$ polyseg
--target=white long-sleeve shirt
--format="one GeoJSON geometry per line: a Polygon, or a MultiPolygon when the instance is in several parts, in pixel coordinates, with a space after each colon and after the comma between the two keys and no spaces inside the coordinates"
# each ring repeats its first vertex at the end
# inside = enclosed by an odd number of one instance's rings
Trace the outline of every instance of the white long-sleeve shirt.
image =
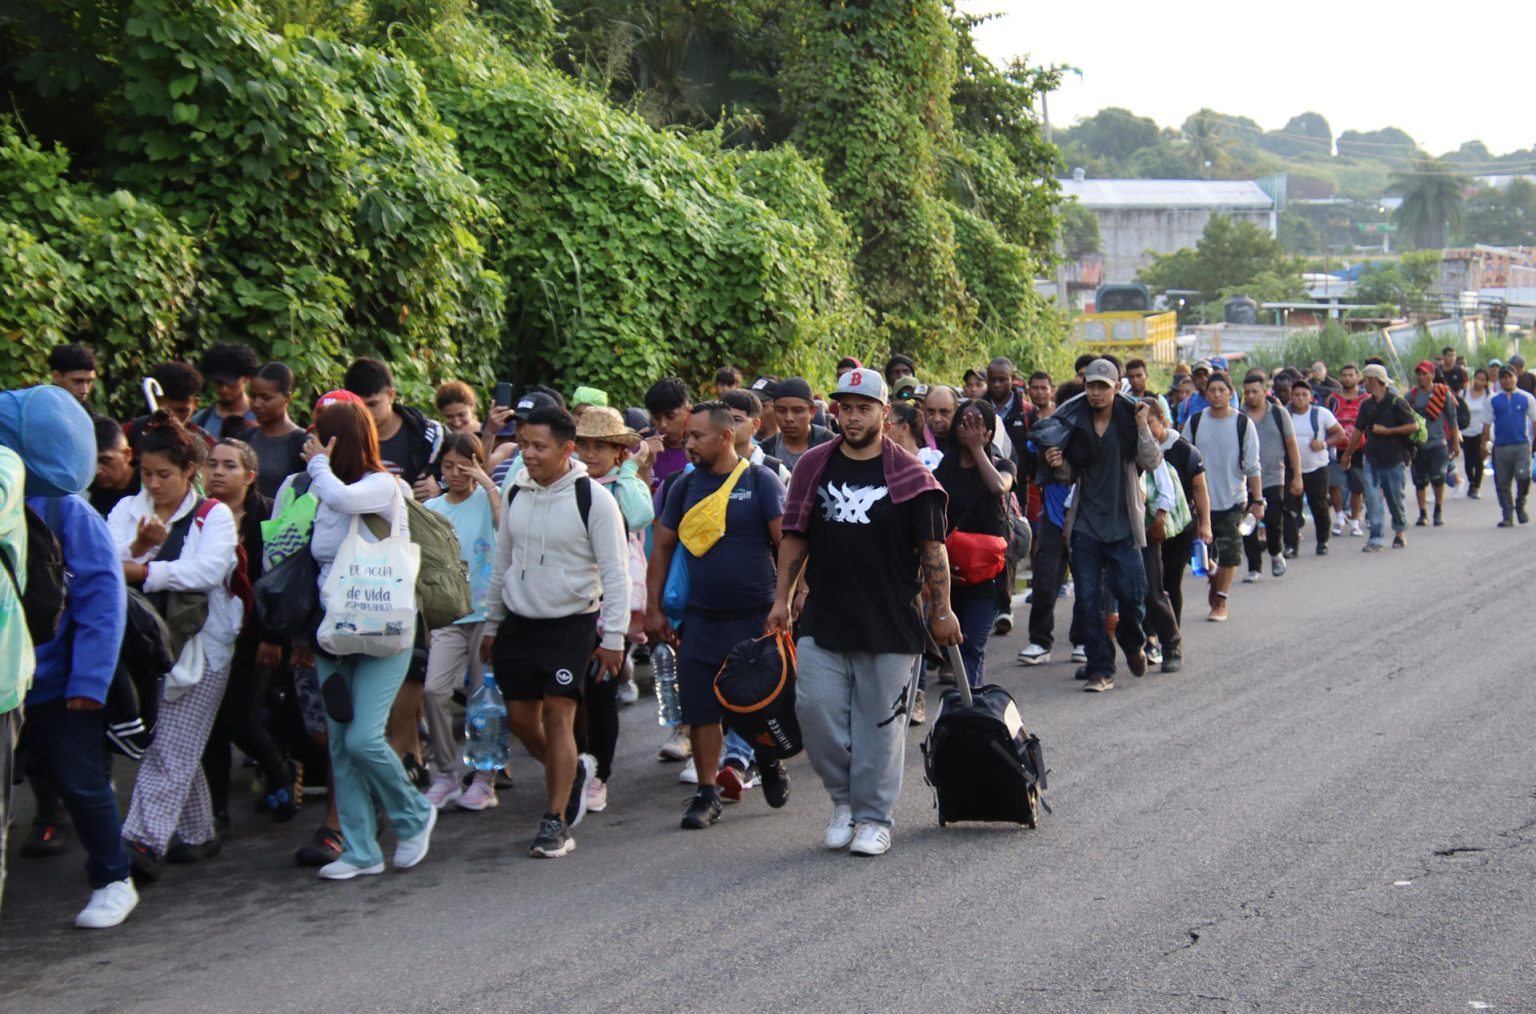
{"type": "MultiPolygon", "coordinates": [[[[212,670],[227,670],[243,620],[243,605],[228,589],[228,581],[236,564],[237,530],[231,510],[222,503],[215,503],[202,524],[192,523],[177,560],[157,561],[160,545],[135,556],[132,551],[140,520],[155,513],[150,493],[143,491],[117,502],[106,520],[121,560],[148,564],[143,589],[146,593],[166,591],[205,592],[209,600],[209,617],[201,632],[207,667],[212,670]]],[[[191,489],[166,525],[168,529],[193,511],[200,500],[191,489]]]]}
{"type": "MultiPolygon", "coordinates": [[[[342,481],[332,472],[327,455],[318,454],[306,465],[311,481],[310,491],[318,501],[312,534],[311,550],[319,568],[319,585],[323,588],[332,563],[347,535],[354,516],[376,514],[392,520],[399,511],[401,534],[409,536],[409,523],[401,497],[410,493],[402,490],[402,482],[389,472],[372,472],[349,484],[342,481]]],[[[358,535],[365,542],[373,543],[378,541],[366,524],[359,522],[358,535]]]]}

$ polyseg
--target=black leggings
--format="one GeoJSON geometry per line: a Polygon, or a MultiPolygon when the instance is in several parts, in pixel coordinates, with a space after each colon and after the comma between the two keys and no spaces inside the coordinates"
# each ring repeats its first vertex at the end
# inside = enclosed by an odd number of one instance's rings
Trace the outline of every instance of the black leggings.
{"type": "Polygon", "coordinates": [[[1176,622],[1182,625],[1182,613],[1183,599],[1182,586],[1186,569],[1190,561],[1193,543],[1197,535],[1198,523],[1193,517],[1190,522],[1180,534],[1161,543],[1163,582],[1176,622]]]}
{"type": "Polygon", "coordinates": [[[579,750],[593,755],[597,762],[596,777],[607,783],[611,777],[620,726],[618,697],[619,678],[615,676],[598,683],[589,668],[581,710],[585,713],[585,721],[577,720],[575,730],[579,750]]]}
{"type": "Polygon", "coordinates": [[[202,761],[213,809],[217,813],[227,813],[229,804],[231,753],[232,744],[256,762],[270,789],[287,783],[290,772],[288,758],[275,741],[262,720],[269,684],[269,673],[259,670],[254,664],[256,641],[242,638],[236,646],[228,683],[205,748],[202,761]]]}
{"type": "Polygon", "coordinates": [[[1485,435],[1480,435],[1475,438],[1463,437],[1463,452],[1468,485],[1468,489],[1474,491],[1479,489],[1484,475],[1484,457],[1486,450],[1484,439],[1485,435]]]}

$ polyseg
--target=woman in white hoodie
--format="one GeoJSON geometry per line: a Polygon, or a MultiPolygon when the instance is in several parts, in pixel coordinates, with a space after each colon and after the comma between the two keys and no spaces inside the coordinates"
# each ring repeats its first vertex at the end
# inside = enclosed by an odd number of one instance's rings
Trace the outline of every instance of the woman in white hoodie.
{"type": "MultiPolygon", "coordinates": [[[[424,859],[438,812],[410,782],[400,759],[385,739],[385,725],[410,663],[410,648],[395,656],[327,656],[317,650],[317,668],[327,712],[328,741],[340,826],[345,845],[339,858],[317,871],[322,879],[341,880],[384,872],[384,858],[377,839],[374,805],[376,799],[397,835],[394,867],[408,869],[424,859]]],[[[412,493],[382,465],[375,423],[359,397],[341,390],[323,396],[317,405],[315,431],[303,449],[312,492],[319,502],[312,529],[311,550],[319,567],[319,585],[323,596],[326,578],[356,515],[380,515],[391,520],[400,516],[402,532],[409,532],[404,499],[412,493]]],[[[367,526],[359,524],[356,535],[365,542],[377,542],[367,526]]]]}
{"type": "Polygon", "coordinates": [[[161,857],[173,862],[193,862],[215,855],[220,848],[201,759],[226,686],[233,647],[243,620],[243,604],[230,591],[227,584],[236,562],[237,531],[232,514],[221,501],[201,499],[191,482],[208,451],[205,442],[163,411],[153,415],[137,446],[142,491],[118,502],[108,517],[108,526],[118,550],[127,584],[139,586],[153,599],[160,593],[203,593],[208,597],[208,616],[203,628],[188,640],[162,692],[155,738],[140,767],[123,833],[135,873],[144,879],[157,879],[161,857]]]}

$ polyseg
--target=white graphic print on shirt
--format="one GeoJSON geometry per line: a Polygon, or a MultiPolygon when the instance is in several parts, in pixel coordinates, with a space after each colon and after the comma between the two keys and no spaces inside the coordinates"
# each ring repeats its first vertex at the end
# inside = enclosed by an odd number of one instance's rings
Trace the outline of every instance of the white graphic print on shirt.
{"type": "Polygon", "coordinates": [[[850,486],[844,483],[840,490],[836,484],[829,484],[819,488],[818,493],[822,501],[824,520],[837,523],[870,524],[869,509],[889,493],[886,486],[850,486]]]}

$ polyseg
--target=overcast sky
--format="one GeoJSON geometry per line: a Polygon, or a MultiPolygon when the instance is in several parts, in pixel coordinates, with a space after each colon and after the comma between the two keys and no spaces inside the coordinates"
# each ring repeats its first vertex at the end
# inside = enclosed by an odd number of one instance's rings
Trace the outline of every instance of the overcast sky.
{"type": "Polygon", "coordinates": [[[1121,106],[1171,127],[1201,107],[1252,118],[1268,129],[1281,129],[1292,115],[1311,110],[1325,115],[1335,133],[1398,126],[1436,155],[1456,149],[1463,141],[1481,139],[1495,155],[1536,144],[1532,75],[1536,54],[1536,3],[1505,0],[1435,4],[1349,0],[1319,5],[1255,4],[1193,0],[1165,3],[1098,0],[1094,3],[959,0],[967,14],[1002,13],[976,31],[982,53],[997,62],[1026,54],[1032,64],[1069,64],[1082,70],[1082,78],[1071,74],[1048,102],[1052,125],[1065,126],[1104,107],[1121,106]]]}

